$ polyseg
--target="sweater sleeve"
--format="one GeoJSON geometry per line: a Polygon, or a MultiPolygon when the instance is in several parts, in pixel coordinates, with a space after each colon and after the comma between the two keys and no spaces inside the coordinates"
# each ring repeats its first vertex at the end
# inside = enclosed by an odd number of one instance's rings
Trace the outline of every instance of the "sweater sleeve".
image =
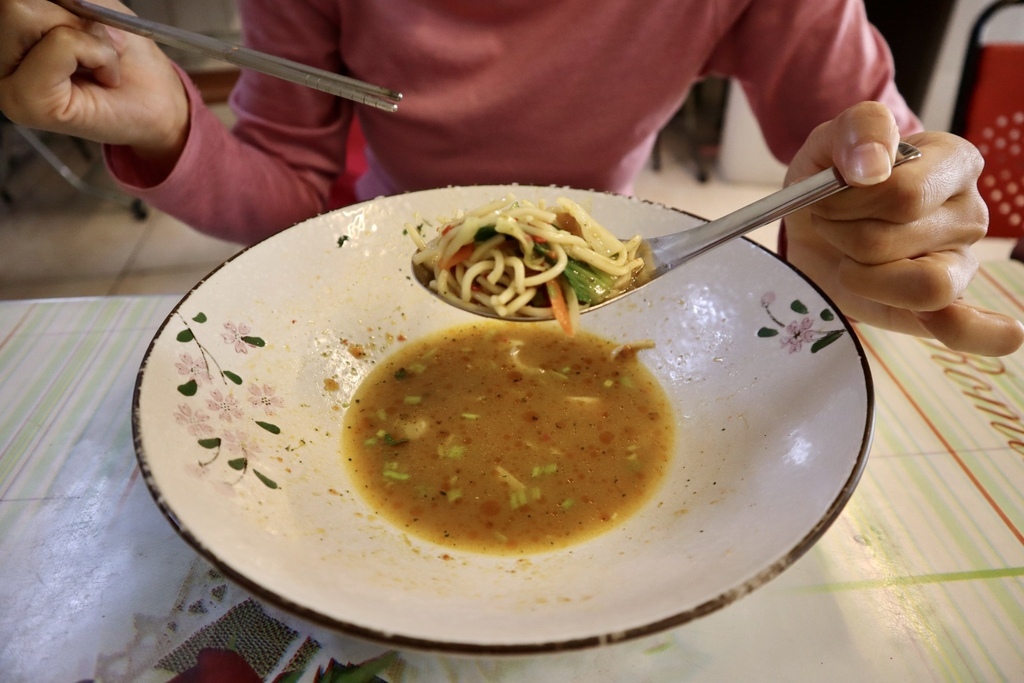
{"type": "Polygon", "coordinates": [[[833,118],[850,106],[863,101],[879,101],[891,109],[903,136],[921,130],[921,124],[898,91],[893,80],[894,68],[891,54],[883,38],[867,20],[862,0],[820,0],[796,3],[784,0],[758,0],[751,3],[730,29],[713,54],[707,70],[735,78],[742,86],[771,151],[782,163],[789,163],[814,127],[833,118]]]}
{"type": "MultiPolygon", "coordinates": [[[[232,131],[202,102],[199,92],[184,72],[180,72],[190,101],[190,128],[184,151],[170,173],[158,183],[148,185],[145,165],[127,147],[105,146],[106,163],[113,177],[125,190],[203,232],[242,244],[251,244],[325,210],[333,180],[344,171],[346,135],[352,115],[352,104],[321,92],[257,73],[244,70],[229,101],[237,119],[232,131]]],[[[323,16],[323,3],[289,3],[286,10],[275,10],[267,0],[244,0],[239,3],[248,46],[339,73],[342,69],[338,46],[339,20],[323,16]]]]}

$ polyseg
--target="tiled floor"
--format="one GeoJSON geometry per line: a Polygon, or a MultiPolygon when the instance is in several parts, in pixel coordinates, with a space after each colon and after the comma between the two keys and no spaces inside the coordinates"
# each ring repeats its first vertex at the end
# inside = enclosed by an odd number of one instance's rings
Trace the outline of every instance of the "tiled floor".
{"type": "MultiPolygon", "coordinates": [[[[112,295],[142,293],[183,293],[225,259],[237,251],[239,246],[202,235],[163,213],[153,211],[143,220],[136,220],[125,207],[85,195],[70,186],[48,165],[16,144],[8,144],[23,162],[12,172],[9,184],[10,204],[0,203],[0,299],[112,295]]],[[[771,192],[772,186],[731,184],[712,177],[705,184],[696,181],[692,164],[677,134],[671,131],[664,140],[661,170],[647,169],[637,183],[637,195],[713,219],[771,192]]],[[[109,187],[109,180],[91,145],[92,159],[85,159],[77,147],[64,138],[49,139],[61,158],[92,183],[109,187]]],[[[1005,258],[1009,247],[1001,243],[986,244],[982,258],[1005,258]]],[[[773,247],[777,228],[769,226],[753,233],[754,239],[773,247]]],[[[12,130],[6,130],[7,143],[15,143],[12,130]]]]}

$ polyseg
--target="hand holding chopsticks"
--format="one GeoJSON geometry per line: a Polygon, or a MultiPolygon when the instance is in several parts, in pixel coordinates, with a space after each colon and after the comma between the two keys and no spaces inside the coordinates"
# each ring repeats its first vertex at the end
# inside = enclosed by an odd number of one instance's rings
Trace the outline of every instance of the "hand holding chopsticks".
{"type": "Polygon", "coordinates": [[[198,53],[363,104],[387,111],[395,111],[402,96],[399,92],[246,48],[203,35],[151,21],[81,0],[50,0],[77,16],[145,37],[162,44],[198,53]]]}

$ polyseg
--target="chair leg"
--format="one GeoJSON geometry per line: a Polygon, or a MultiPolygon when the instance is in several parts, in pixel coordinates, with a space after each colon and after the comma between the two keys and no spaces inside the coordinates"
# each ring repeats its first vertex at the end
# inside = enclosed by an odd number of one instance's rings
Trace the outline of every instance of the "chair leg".
{"type": "Polygon", "coordinates": [[[14,126],[14,130],[52,167],[71,185],[81,192],[128,208],[136,219],[141,220],[148,216],[148,211],[143,203],[139,200],[89,184],[83,180],[55,154],[46,145],[34,132],[21,126],[14,126]]]}
{"type": "Polygon", "coordinates": [[[1024,262],[1024,238],[1021,238],[1016,244],[1012,250],[1010,256],[1010,258],[1015,260],[1024,262]]]}

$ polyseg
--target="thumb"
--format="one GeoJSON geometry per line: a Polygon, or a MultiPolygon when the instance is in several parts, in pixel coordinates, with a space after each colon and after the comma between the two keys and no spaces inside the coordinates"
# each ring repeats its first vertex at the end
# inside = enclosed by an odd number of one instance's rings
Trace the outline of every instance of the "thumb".
{"type": "Polygon", "coordinates": [[[899,138],[899,131],[894,117],[888,108],[878,102],[866,102],[847,109],[836,119],[832,142],[834,163],[849,185],[866,186],[878,184],[888,179],[891,173],[899,138]]]}
{"type": "Polygon", "coordinates": [[[849,185],[856,186],[875,185],[888,179],[891,173],[899,138],[899,131],[894,117],[888,108],[877,102],[863,102],[847,109],[834,119],[817,127],[811,134],[794,159],[790,169],[789,178],[795,180],[834,165],[849,185]]]}
{"type": "Polygon", "coordinates": [[[851,148],[841,148],[836,156],[836,164],[841,174],[848,184],[855,186],[868,186],[880,183],[888,179],[893,167],[893,158],[890,154],[890,148],[885,144],[871,139],[857,144],[851,148]]]}

